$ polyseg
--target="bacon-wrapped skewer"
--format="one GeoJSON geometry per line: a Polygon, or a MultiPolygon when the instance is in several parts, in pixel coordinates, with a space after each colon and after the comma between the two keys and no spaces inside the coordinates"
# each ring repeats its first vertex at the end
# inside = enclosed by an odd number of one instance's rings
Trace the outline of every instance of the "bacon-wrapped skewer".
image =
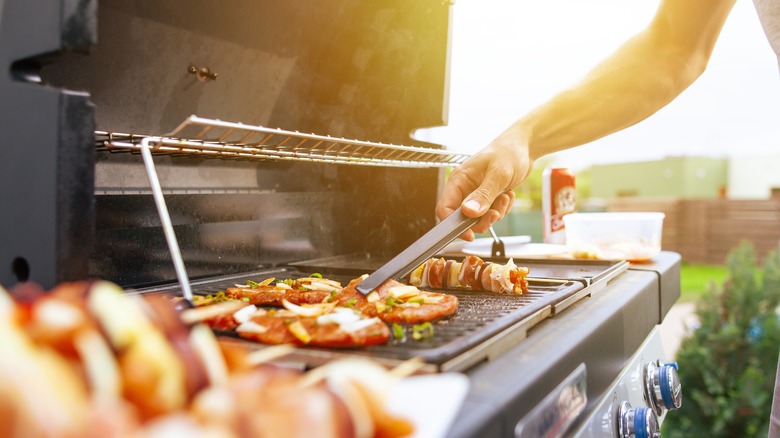
{"type": "Polygon", "coordinates": [[[526,277],[530,270],[526,267],[517,267],[511,259],[505,264],[486,262],[476,256],[467,256],[460,262],[438,258],[428,259],[411,272],[408,280],[409,284],[418,287],[438,289],[455,289],[459,288],[511,294],[521,294],[529,289],[526,277]]]}

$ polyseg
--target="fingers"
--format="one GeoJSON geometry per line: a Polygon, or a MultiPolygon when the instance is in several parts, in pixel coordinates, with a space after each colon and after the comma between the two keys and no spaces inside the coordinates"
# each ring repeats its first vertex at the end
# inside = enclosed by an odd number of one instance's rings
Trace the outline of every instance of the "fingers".
{"type": "Polygon", "coordinates": [[[479,222],[472,227],[472,230],[477,233],[481,233],[485,232],[494,224],[504,218],[504,216],[510,212],[514,203],[515,195],[513,191],[508,191],[499,195],[488,210],[481,218],[479,222]]]}
{"type": "Polygon", "coordinates": [[[475,240],[475,232],[470,229],[465,232],[459,236],[462,239],[466,241],[470,242],[475,240]]]}
{"type": "MultiPolygon", "coordinates": [[[[503,165],[503,163],[499,163],[491,166],[484,176],[483,180],[476,189],[466,196],[462,205],[462,209],[467,216],[474,217],[485,215],[489,209],[494,208],[494,203],[499,196],[505,193],[513,187],[514,183],[513,179],[514,171],[512,167],[503,165]]],[[[498,211],[501,218],[506,211],[506,205],[502,204],[504,208],[498,211]]],[[[506,198],[505,202],[510,199],[506,198]]]]}
{"type": "Polygon", "coordinates": [[[515,200],[515,195],[513,191],[506,191],[502,187],[507,186],[503,182],[506,178],[501,176],[504,172],[495,171],[489,174],[476,189],[473,189],[476,185],[466,172],[453,172],[447,184],[444,189],[436,208],[436,215],[439,219],[443,219],[450,215],[454,210],[460,207],[465,215],[471,217],[481,217],[479,221],[469,230],[458,237],[471,242],[475,237],[475,233],[484,233],[494,224],[510,212],[515,200]]]}
{"type": "Polygon", "coordinates": [[[474,217],[485,215],[495,199],[501,192],[500,190],[496,190],[491,184],[485,184],[489,182],[487,178],[483,184],[466,197],[461,206],[465,216],[474,217]]]}
{"type": "MultiPolygon", "coordinates": [[[[514,204],[515,196],[514,192],[508,191],[499,195],[488,210],[473,227],[458,237],[467,241],[473,241],[476,236],[475,233],[485,233],[494,224],[504,218],[511,210],[514,204]]],[[[437,209],[437,214],[446,210],[443,207],[441,210],[437,209]]],[[[446,213],[449,214],[454,210],[450,210],[446,213]]]]}
{"type": "Polygon", "coordinates": [[[454,171],[451,175],[445,186],[437,204],[435,211],[437,218],[441,220],[447,217],[460,206],[465,196],[473,190],[476,185],[472,183],[468,177],[462,172],[454,171]]]}
{"type": "Polygon", "coordinates": [[[499,195],[496,199],[491,206],[491,210],[495,210],[499,215],[499,220],[511,211],[515,201],[515,195],[514,191],[508,191],[499,195]]]}

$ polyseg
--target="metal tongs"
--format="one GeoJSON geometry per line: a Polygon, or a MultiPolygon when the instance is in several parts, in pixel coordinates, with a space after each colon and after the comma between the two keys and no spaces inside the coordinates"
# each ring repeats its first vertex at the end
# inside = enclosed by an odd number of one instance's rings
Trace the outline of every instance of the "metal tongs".
{"type": "Polygon", "coordinates": [[[478,222],[479,218],[471,218],[464,215],[459,207],[450,215],[396,256],[365,279],[357,286],[357,290],[364,294],[368,294],[387,280],[405,275],[418,266],[424,261],[441,250],[458,236],[478,222]]]}

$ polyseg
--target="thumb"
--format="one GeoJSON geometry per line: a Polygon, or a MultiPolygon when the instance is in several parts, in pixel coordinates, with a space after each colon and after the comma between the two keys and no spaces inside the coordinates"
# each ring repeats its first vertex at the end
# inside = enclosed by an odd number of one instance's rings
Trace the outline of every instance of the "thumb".
{"type": "Polygon", "coordinates": [[[467,196],[462,204],[462,210],[466,216],[473,217],[483,216],[488,210],[497,196],[504,191],[503,187],[493,178],[487,177],[477,189],[467,196]]]}

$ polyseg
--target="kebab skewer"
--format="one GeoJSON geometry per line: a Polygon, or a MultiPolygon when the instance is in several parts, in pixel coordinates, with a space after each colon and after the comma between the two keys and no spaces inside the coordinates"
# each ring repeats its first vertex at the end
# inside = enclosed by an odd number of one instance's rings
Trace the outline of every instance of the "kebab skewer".
{"type": "Polygon", "coordinates": [[[408,281],[410,285],[422,288],[443,289],[466,289],[499,293],[520,295],[528,290],[528,283],[526,279],[529,272],[528,267],[518,267],[511,258],[506,264],[487,262],[476,256],[467,256],[461,262],[439,258],[431,258],[422,263],[409,274],[408,281]]]}

